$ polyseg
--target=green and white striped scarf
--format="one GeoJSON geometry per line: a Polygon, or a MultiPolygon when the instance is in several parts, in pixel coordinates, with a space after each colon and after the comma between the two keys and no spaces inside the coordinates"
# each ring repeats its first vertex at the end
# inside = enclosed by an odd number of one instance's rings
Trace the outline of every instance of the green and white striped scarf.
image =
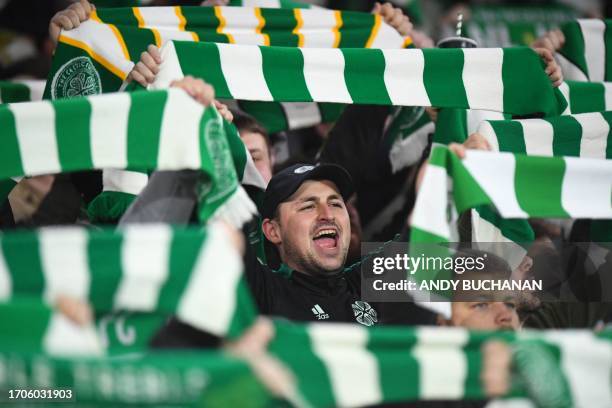
{"type": "MultiPolygon", "coordinates": [[[[222,337],[235,337],[251,324],[256,314],[255,306],[243,276],[242,256],[233,248],[225,231],[212,223],[206,231],[199,229],[175,229],[163,224],[127,226],[117,231],[89,231],[79,227],[45,228],[30,232],[5,233],[0,238],[0,301],[27,299],[41,299],[53,306],[61,294],[87,302],[97,314],[120,311],[174,315],[194,327],[222,337]]],[[[51,317],[44,329],[45,333],[52,331],[54,322],[51,317]]]]}
{"type": "Polygon", "coordinates": [[[566,157],[544,157],[468,150],[464,160],[460,160],[445,147],[437,145],[432,152],[417,198],[411,221],[411,242],[448,242],[451,238],[451,229],[447,215],[447,208],[454,208],[458,212],[483,205],[492,205],[502,217],[524,219],[533,217],[611,219],[612,215],[612,160],[606,160],[566,157]]]}
{"type": "Polygon", "coordinates": [[[205,108],[179,89],[171,89],[166,91],[123,93],[53,101],[44,101],[0,106],[0,120],[7,125],[0,130],[0,179],[18,176],[28,176],[93,169],[166,170],[197,169],[203,171],[209,191],[199,206],[200,220],[205,221],[214,216],[222,217],[235,225],[240,225],[257,212],[254,205],[239,185],[227,135],[221,117],[214,107],[205,108]]]}
{"type": "MultiPolygon", "coordinates": [[[[349,324],[294,324],[277,320],[274,337],[269,346],[270,355],[290,374],[284,378],[270,377],[267,382],[288,381],[286,398],[295,406],[322,407],[334,406],[349,407],[417,400],[457,400],[486,399],[481,383],[483,357],[482,346],[489,340],[503,341],[511,348],[513,364],[509,400],[494,400],[490,406],[520,400],[524,406],[555,407],[609,406],[612,401],[609,378],[612,365],[611,333],[607,330],[597,335],[587,331],[470,332],[460,328],[437,328],[379,327],[371,329],[349,324]]],[[[215,351],[194,351],[152,352],[118,358],[98,357],[56,357],[40,354],[39,347],[29,335],[36,332],[15,321],[15,312],[24,312],[24,305],[0,304],[0,327],[11,329],[0,337],[0,366],[13,375],[0,377],[0,388],[72,388],[80,402],[120,405],[124,404],[183,405],[198,402],[198,406],[226,406],[230,405],[269,406],[271,395],[260,383],[271,371],[259,372],[259,380],[245,362],[215,351]],[[26,342],[17,343],[19,337],[26,342]]]]}
{"type": "Polygon", "coordinates": [[[566,40],[564,45],[556,55],[563,72],[565,79],[569,80],[599,82],[612,81],[612,20],[586,19],[580,19],[563,24],[562,28],[566,40]]]}
{"type": "MultiPolygon", "coordinates": [[[[110,92],[118,90],[129,72],[149,44],[163,45],[169,40],[198,41],[300,47],[353,47],[398,48],[411,44],[410,38],[403,38],[377,15],[355,12],[344,12],[321,9],[280,9],[252,7],[146,7],[148,8],[99,9],[92,18],[76,29],[62,32],[54,59],[46,95],[55,98],[75,93],[110,92]],[[89,83],[67,80],[78,74],[87,79],[89,83]]],[[[286,129],[290,126],[310,126],[320,119],[301,111],[299,107],[283,106],[268,103],[254,108],[252,103],[244,106],[272,132],[286,129]]],[[[322,107],[327,117],[336,111],[322,107]]]]}
{"type": "Polygon", "coordinates": [[[104,407],[206,407],[221,408],[233,406],[243,406],[262,408],[278,405],[279,401],[263,386],[246,362],[220,351],[179,351],[138,354],[117,358],[100,357],[76,358],[57,357],[34,353],[13,352],[4,348],[0,348],[0,367],[10,374],[0,377],[0,388],[4,393],[2,401],[13,403],[8,397],[8,389],[27,389],[72,390],[72,400],[54,400],[62,406],[70,405],[104,407]]]}
{"type": "Polygon", "coordinates": [[[513,360],[516,371],[513,376],[510,397],[532,397],[536,406],[606,406],[612,402],[610,379],[612,364],[612,347],[608,332],[598,336],[588,331],[527,331],[514,334],[506,332],[472,332],[459,328],[401,328],[379,327],[368,329],[359,326],[343,324],[325,324],[293,325],[276,321],[277,335],[269,349],[292,369],[303,398],[313,406],[328,406],[351,407],[375,405],[380,403],[416,400],[441,400],[486,399],[481,385],[482,345],[488,340],[499,340],[508,344],[514,352],[513,360]],[[562,398],[556,405],[549,404],[557,398],[562,398]]]}
{"type": "Polygon", "coordinates": [[[565,81],[558,87],[568,103],[568,106],[564,114],[576,114],[592,112],[600,112],[612,110],[612,82],[592,82],[570,81],[565,81]]]}
{"type": "Polygon", "coordinates": [[[15,80],[13,81],[0,81],[0,104],[8,103],[25,102],[41,100],[44,92],[45,84],[45,80],[15,80]]]}
{"type": "Polygon", "coordinates": [[[187,75],[201,77],[213,85],[219,97],[261,101],[300,102],[304,101],[411,106],[427,106],[480,109],[516,114],[543,113],[551,116],[561,112],[567,107],[563,95],[553,89],[537,54],[528,48],[494,49],[407,49],[403,50],[339,49],[321,49],[249,46],[171,41],[162,50],[162,64],[153,87],[166,87],[172,81],[187,75]]]}
{"type": "Polygon", "coordinates": [[[487,140],[493,151],[520,153],[537,156],[564,156],[599,159],[612,159],[612,112],[602,112],[598,113],[587,113],[539,119],[489,121],[483,121],[478,128],[477,132],[483,135],[487,140]]]}

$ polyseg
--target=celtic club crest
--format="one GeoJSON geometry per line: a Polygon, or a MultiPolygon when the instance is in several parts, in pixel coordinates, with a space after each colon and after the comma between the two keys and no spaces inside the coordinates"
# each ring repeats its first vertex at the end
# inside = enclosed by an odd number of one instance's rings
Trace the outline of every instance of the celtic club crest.
{"type": "Polygon", "coordinates": [[[373,326],[377,321],[377,313],[375,309],[368,303],[363,301],[357,301],[352,304],[352,307],[356,321],[361,324],[367,326],[373,326]]]}
{"type": "Polygon", "coordinates": [[[204,130],[204,140],[213,163],[215,180],[215,184],[205,201],[212,202],[224,198],[233,191],[238,182],[237,181],[236,175],[230,149],[225,135],[220,117],[207,121],[204,130]]]}
{"type": "Polygon", "coordinates": [[[89,57],[81,56],[70,60],[60,67],[53,78],[51,86],[51,93],[52,99],[69,98],[94,95],[102,92],[101,80],[98,73],[89,57]]]}

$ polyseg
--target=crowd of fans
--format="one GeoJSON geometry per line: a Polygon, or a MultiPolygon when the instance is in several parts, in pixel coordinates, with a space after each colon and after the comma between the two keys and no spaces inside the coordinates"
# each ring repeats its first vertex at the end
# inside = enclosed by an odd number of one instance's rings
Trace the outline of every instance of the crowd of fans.
{"type": "MultiPolygon", "coordinates": [[[[350,322],[367,326],[392,325],[428,325],[457,326],[477,330],[520,330],[524,328],[581,328],[600,329],[612,321],[612,303],[602,276],[612,273],[612,254],[608,248],[594,260],[588,248],[577,244],[590,241],[589,220],[558,221],[539,219],[529,220],[536,236],[523,262],[514,269],[503,258],[488,252],[485,273],[478,278],[527,279],[545,275],[552,282],[545,295],[557,299],[498,291],[475,294],[455,293],[449,317],[412,302],[362,302],[360,273],[361,243],[406,240],[409,232],[409,220],[431,146],[432,134],[415,164],[394,172],[384,148],[386,134],[395,116],[394,106],[348,105],[335,123],[323,123],[309,128],[270,134],[257,120],[227,101],[217,101],[214,88],[201,79],[188,77],[173,83],[205,106],[214,104],[226,121],[234,123],[257,169],[267,186],[265,193],[250,191],[262,216],[236,234],[237,245],[244,240],[245,274],[260,314],[301,322],[350,322]]],[[[60,30],[72,30],[88,19],[95,7],[136,5],[129,1],[46,1],[0,0],[1,53],[0,80],[45,79],[60,30]]],[[[4,231],[53,225],[79,224],[99,228],[87,218],[87,206],[102,190],[102,172],[91,171],[67,174],[39,176],[21,180],[0,208],[0,228],[4,231]]],[[[458,11],[469,21],[471,6],[501,3],[492,1],[474,1],[458,4],[448,1],[422,1],[422,15],[410,16],[410,7],[367,1],[332,0],[320,6],[377,13],[403,36],[411,36],[417,48],[432,48],[456,21],[458,11]]],[[[114,223],[151,222],[196,223],[194,214],[173,215],[172,189],[156,195],[163,183],[174,183],[185,191],[198,186],[200,179],[194,170],[153,174],[143,193],[136,198],[132,209],[114,223]]],[[[215,348],[221,340],[172,318],[154,337],[151,348],[215,348]]],[[[561,31],[553,30],[543,34],[530,45],[543,60],[545,72],[555,88],[563,82],[563,76],[554,56],[565,40],[561,31]]],[[[155,80],[161,61],[159,49],[152,44],[141,56],[127,80],[146,87],[155,80]]],[[[462,159],[467,149],[491,150],[484,136],[474,133],[462,144],[451,144],[449,148],[462,159]]],[[[586,2],[577,14],[602,19],[612,14],[610,3],[586,2]]],[[[151,0],[146,6],[199,6],[200,0],[151,0]]],[[[206,0],[202,6],[223,6],[228,0],[206,0]]],[[[426,108],[425,113],[436,123],[437,108],[426,108]]],[[[477,256],[485,252],[465,248],[463,255],[477,256]]],[[[540,0],[537,5],[545,7],[557,2],[540,0]]],[[[512,6],[535,2],[513,1],[512,6]]],[[[190,197],[195,210],[197,197],[190,197]]]]}

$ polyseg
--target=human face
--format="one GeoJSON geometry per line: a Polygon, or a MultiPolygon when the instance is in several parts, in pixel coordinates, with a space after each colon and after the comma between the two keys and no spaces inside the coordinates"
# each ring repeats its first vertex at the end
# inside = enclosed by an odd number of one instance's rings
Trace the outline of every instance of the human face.
{"type": "Polygon", "coordinates": [[[473,299],[476,301],[464,302],[452,302],[450,325],[462,327],[475,330],[517,330],[520,325],[515,300],[509,298],[504,301],[493,301],[489,298],[484,297],[481,299],[473,299]]]}
{"type": "Polygon", "coordinates": [[[244,143],[252,158],[256,168],[266,183],[269,183],[272,176],[272,163],[267,144],[263,134],[247,131],[240,132],[240,136],[244,143]]]}
{"type": "Polygon", "coordinates": [[[330,181],[318,181],[310,180],[303,183],[297,191],[285,202],[280,204],[278,208],[278,219],[279,239],[276,243],[280,251],[281,257],[286,264],[293,269],[308,274],[317,274],[335,272],[342,268],[346,259],[350,241],[350,223],[346,206],[336,185],[330,181]]]}

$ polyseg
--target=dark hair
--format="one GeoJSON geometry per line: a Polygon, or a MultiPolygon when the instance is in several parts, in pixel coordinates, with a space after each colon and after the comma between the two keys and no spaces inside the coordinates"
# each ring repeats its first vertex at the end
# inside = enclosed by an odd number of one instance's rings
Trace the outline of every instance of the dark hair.
{"type": "Polygon", "coordinates": [[[234,118],[233,123],[236,127],[239,133],[244,131],[249,132],[261,134],[263,137],[266,145],[268,149],[269,154],[271,154],[271,146],[269,136],[267,130],[252,116],[244,112],[235,110],[231,110],[234,118]]]}

